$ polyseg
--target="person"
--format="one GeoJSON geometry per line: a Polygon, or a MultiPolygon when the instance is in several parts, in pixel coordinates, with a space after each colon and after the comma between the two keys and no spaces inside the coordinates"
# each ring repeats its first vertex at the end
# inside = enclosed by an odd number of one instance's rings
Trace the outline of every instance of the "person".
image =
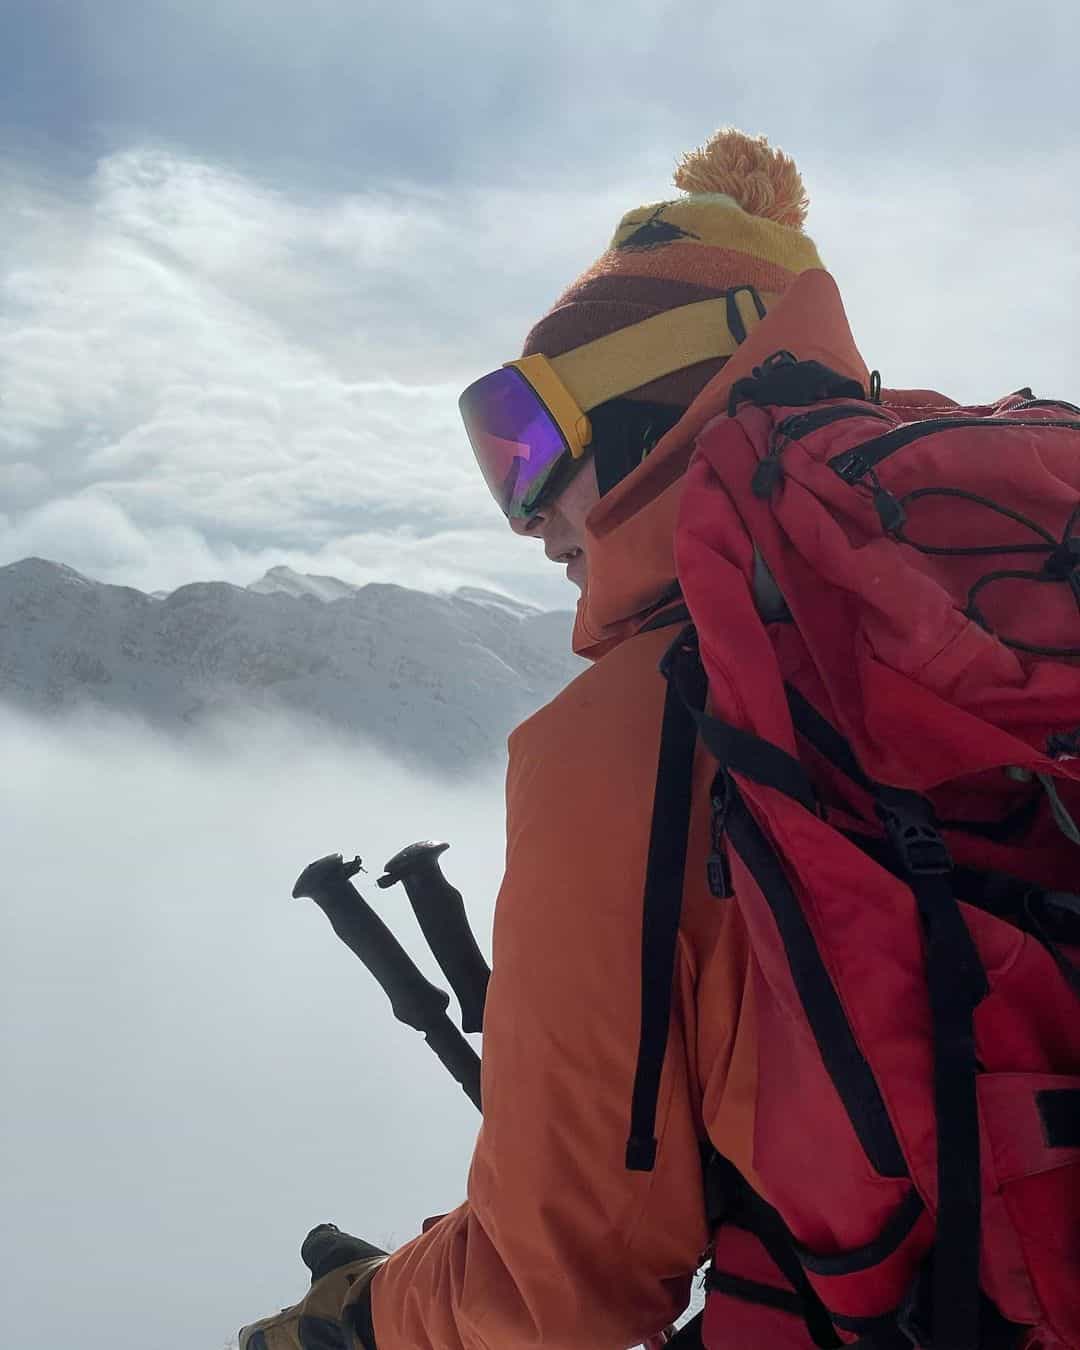
{"type": "MultiPolygon", "coordinates": [[[[461,397],[465,425],[484,477],[515,534],[535,541],[581,590],[572,643],[592,664],[555,699],[516,729],[509,741],[506,866],[495,914],[492,975],[484,1023],[483,1118],[463,1204],[388,1258],[327,1226],[316,1230],[312,1290],[303,1302],[244,1330],[241,1350],[341,1345],[387,1350],[629,1347],[659,1334],[683,1314],[716,1221],[703,1181],[703,1154],[714,1149],[755,1187],[755,1107],[760,1047],[748,937],[739,909],[714,894],[709,799],[714,766],[702,750],[695,761],[682,914],[652,1140],[634,1136],[628,1152],[627,1135],[641,1096],[642,906],[666,687],[658,665],[683,619],[672,544],[683,479],[699,431],[725,410],[731,387],[796,329],[829,365],[865,383],[868,373],[850,339],[836,290],[804,225],[809,200],[794,162],[762,138],[725,128],[678,163],[674,198],[627,211],[606,250],[531,329],[521,358],[475,382],[461,397]]],[[[786,1279],[758,1237],[727,1227],[725,1316],[712,1319],[709,1345],[785,1350],[813,1345],[786,1279]],[[736,1299],[740,1283],[763,1298],[736,1299]]]]}

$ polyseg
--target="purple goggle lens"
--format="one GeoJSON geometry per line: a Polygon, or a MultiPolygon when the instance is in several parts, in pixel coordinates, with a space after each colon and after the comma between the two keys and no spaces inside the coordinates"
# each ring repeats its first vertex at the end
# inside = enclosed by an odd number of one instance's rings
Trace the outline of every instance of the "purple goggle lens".
{"type": "Polygon", "coordinates": [[[474,382],[460,397],[459,406],[469,440],[490,491],[507,518],[525,518],[533,514],[557,471],[565,468],[572,455],[558,423],[528,381],[516,368],[504,367],[474,382]]]}

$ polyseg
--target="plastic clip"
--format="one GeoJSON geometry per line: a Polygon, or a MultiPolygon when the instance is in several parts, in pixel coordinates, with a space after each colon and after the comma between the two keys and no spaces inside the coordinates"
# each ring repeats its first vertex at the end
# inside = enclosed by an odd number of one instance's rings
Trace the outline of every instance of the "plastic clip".
{"type": "Polygon", "coordinates": [[[897,854],[908,874],[914,876],[946,875],[952,870],[952,860],[938,827],[932,805],[919,794],[901,789],[879,787],[875,794],[876,811],[897,854]]]}

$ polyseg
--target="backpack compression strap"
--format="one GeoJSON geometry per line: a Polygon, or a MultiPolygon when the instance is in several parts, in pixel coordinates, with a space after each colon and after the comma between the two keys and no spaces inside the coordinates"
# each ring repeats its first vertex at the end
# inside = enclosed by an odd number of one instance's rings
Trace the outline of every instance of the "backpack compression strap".
{"type": "Polygon", "coordinates": [[[981,1215],[980,1143],[976,1089],[977,1060],[974,1033],[974,1010],[990,990],[980,956],[957,903],[952,882],[953,864],[930,802],[919,794],[878,784],[865,775],[846,740],[800,694],[787,689],[795,728],[848,777],[872,794],[901,875],[914,894],[927,939],[927,975],[934,1039],[934,1089],[938,1155],[938,1205],[933,1262],[931,1322],[935,1346],[953,1350],[979,1344],[981,1215]]]}
{"type": "MultiPolygon", "coordinates": [[[[871,782],[854,763],[857,776],[872,789],[880,817],[904,877],[913,892],[927,937],[927,975],[934,1039],[934,1085],[938,1154],[938,1205],[932,1267],[930,1319],[935,1350],[966,1350],[979,1343],[981,1203],[974,1010],[990,990],[979,954],[956,901],[951,882],[952,863],[929,802],[919,795],[871,782]]],[[[642,1019],[626,1164],[631,1170],[652,1170],[656,1156],[655,1117],[668,1028],[688,838],[694,749],[698,730],[723,769],[784,793],[810,811],[817,807],[813,790],[802,763],[779,746],[705,714],[707,683],[692,628],[683,631],[661,664],[668,681],[643,908],[642,1019]]],[[[814,989],[801,987],[794,964],[797,986],[828,1071],[844,1098],[854,1076],[863,1083],[863,1111],[848,1113],[872,1163],[885,1175],[907,1175],[906,1164],[871,1070],[859,1051],[800,908],[785,881],[783,914],[775,913],[787,946],[814,947],[814,989]]],[[[776,868],[763,866],[775,856],[732,782],[729,833],[744,836],[733,841],[776,911],[776,868]],[[757,866],[746,855],[747,843],[760,846],[757,866]]]]}

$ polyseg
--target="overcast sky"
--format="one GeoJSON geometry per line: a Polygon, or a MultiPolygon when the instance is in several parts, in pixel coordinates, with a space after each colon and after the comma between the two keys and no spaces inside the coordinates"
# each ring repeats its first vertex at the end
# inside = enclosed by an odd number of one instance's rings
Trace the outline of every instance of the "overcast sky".
{"type": "MultiPolygon", "coordinates": [[[[992,398],[1018,387],[1079,399],[1080,163],[1075,78],[1080,12],[1069,0],[1013,5],[663,3],[500,5],[320,0],[4,0],[0,22],[0,564],[36,553],[109,581],[156,589],[214,577],[247,584],[273,564],[426,587],[482,583],[554,606],[574,598],[558,571],[506,530],[474,471],[455,408],[463,385],[519,351],[525,332],[564,286],[603,249],[623,211],[670,195],[673,162],[725,123],[768,136],[799,162],[812,200],[808,228],[840,284],[865,358],[893,385],[935,386],[965,400],[992,398]]],[[[75,1335],[82,1350],[218,1350],[234,1327],[299,1293],[296,1246],[309,1224],[328,1218],[389,1243],[461,1198],[474,1120],[468,1103],[388,1011],[318,915],[286,898],[299,867],[333,848],[384,856],[427,833],[454,839],[453,873],[487,928],[502,848],[498,783],[453,792],[284,730],[274,743],[183,752],[111,727],[52,733],[4,718],[0,832],[9,927],[0,946],[0,1033],[6,1106],[0,1125],[7,1339],[30,1350],[53,1350],[75,1335]]]]}
{"type": "Polygon", "coordinates": [[[1022,385],[1075,398],[1080,340],[1072,313],[1080,263],[1076,212],[1080,166],[1072,64],[1080,20],[1067,2],[979,6],[977,17],[933,4],[782,6],[757,25],[753,10],[690,2],[599,5],[364,4],[351,0],[6,0],[0,58],[0,397],[0,562],[38,552],[108,580],[154,588],[215,576],[246,583],[274,563],[432,587],[479,581],[552,604],[571,598],[557,571],[508,537],[476,476],[456,415],[456,395],[467,381],[518,352],[524,333],[564,285],[602,249],[624,209],[669,195],[674,160],[725,122],[768,135],[799,161],[813,201],[808,227],[842,286],[864,355],[894,384],[937,385],[963,398],[990,398],[1022,385]]]}

